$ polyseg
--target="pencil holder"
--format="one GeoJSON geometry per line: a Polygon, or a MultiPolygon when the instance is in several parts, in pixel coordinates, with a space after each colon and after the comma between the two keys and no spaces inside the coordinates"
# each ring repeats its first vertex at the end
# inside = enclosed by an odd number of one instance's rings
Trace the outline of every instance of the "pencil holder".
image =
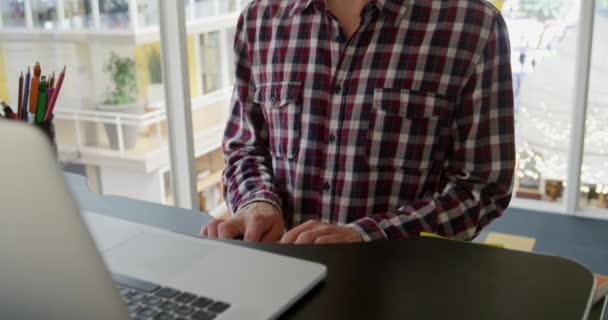
{"type": "Polygon", "coordinates": [[[55,149],[57,148],[56,143],[54,120],[53,116],[50,117],[50,118],[44,121],[39,123],[35,123],[36,126],[41,129],[43,133],[47,136],[53,147],[55,149]]]}

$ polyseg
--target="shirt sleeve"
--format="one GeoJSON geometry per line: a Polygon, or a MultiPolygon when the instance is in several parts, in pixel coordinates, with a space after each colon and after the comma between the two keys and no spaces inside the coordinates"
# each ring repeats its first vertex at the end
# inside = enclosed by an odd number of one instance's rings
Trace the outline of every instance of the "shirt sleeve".
{"type": "Polygon", "coordinates": [[[439,185],[441,186],[433,195],[408,203],[394,212],[378,214],[360,219],[350,224],[367,241],[382,239],[418,236],[421,232],[431,232],[442,236],[463,240],[473,239],[481,230],[493,220],[501,216],[511,200],[515,159],[514,114],[514,104],[510,58],[510,47],[506,24],[497,12],[485,44],[482,44],[464,85],[451,128],[452,143],[439,185]]]}
{"type": "Polygon", "coordinates": [[[234,214],[242,207],[253,202],[267,202],[281,209],[281,201],[274,182],[271,158],[268,145],[268,128],[260,105],[254,103],[255,85],[251,65],[246,18],[247,8],[239,18],[237,25],[234,46],[236,65],[236,77],[229,118],[223,138],[222,149],[225,161],[225,166],[223,176],[224,194],[230,213],[234,214]]]}

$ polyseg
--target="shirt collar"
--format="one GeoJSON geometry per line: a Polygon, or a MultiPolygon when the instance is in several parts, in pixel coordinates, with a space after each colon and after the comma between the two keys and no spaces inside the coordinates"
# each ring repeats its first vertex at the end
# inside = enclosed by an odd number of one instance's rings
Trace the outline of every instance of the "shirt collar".
{"type": "MultiPolygon", "coordinates": [[[[394,20],[398,20],[402,18],[407,9],[406,3],[407,5],[412,0],[374,0],[375,3],[379,10],[386,14],[388,18],[394,20]]],[[[298,14],[302,12],[306,9],[310,7],[317,2],[324,2],[324,0],[294,0],[294,3],[290,13],[290,17],[291,16],[298,14]]]]}

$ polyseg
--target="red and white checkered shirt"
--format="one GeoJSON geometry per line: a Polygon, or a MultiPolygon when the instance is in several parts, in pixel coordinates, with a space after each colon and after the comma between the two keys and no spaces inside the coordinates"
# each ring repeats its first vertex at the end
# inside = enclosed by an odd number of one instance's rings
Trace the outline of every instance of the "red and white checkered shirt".
{"type": "Polygon", "coordinates": [[[266,201],[282,209],[288,228],[311,219],[354,227],[366,241],[417,236],[424,231],[459,239],[471,239],[492,220],[500,216],[510,202],[515,162],[513,100],[510,49],[506,25],[499,12],[484,0],[374,0],[364,8],[360,27],[349,40],[336,18],[328,12],[324,0],[257,0],[246,7],[238,22],[235,49],[237,63],[234,96],[223,144],[226,165],[224,174],[225,196],[232,213],[251,202],[266,201]]]}

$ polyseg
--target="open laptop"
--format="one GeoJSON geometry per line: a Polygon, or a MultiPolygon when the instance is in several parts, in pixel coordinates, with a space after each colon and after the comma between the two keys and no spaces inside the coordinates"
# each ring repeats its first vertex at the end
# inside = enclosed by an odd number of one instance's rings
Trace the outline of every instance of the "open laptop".
{"type": "Polygon", "coordinates": [[[104,319],[272,319],[278,316],[325,277],[327,268],[318,264],[244,248],[226,243],[186,236],[155,228],[91,213],[81,213],[72,198],[51,148],[46,139],[37,129],[0,120],[0,319],[104,319]]]}

